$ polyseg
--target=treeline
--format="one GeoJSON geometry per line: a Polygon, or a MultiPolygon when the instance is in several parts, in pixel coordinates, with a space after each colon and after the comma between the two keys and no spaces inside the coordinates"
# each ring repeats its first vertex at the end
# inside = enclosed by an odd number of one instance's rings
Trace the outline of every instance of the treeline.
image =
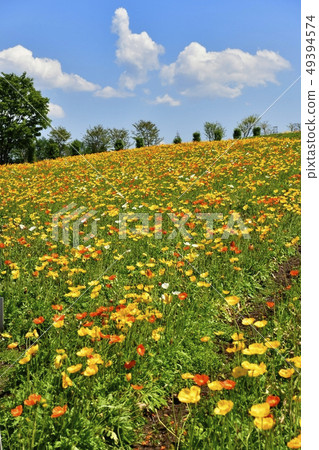
{"type": "MultiPolygon", "coordinates": [[[[110,151],[117,151],[131,147],[140,148],[146,146],[157,145],[164,141],[157,126],[150,121],[141,120],[131,125],[134,129],[130,132],[123,128],[106,128],[100,124],[87,129],[82,140],[73,140],[70,132],[61,126],[56,128],[51,127],[51,120],[48,118],[49,108],[49,99],[43,96],[34,88],[32,79],[27,77],[25,73],[20,76],[2,73],[0,77],[0,164],[26,162],[32,162],[46,159],[83,154],[89,154],[110,151]],[[41,137],[41,132],[48,127],[52,128],[47,137],[41,137]]],[[[266,135],[274,132],[268,122],[260,122],[260,118],[256,115],[252,115],[243,119],[233,131],[233,138],[238,139],[262,134],[266,135]]],[[[212,141],[218,141],[224,138],[227,130],[218,122],[204,122],[204,130],[205,140],[212,141]]],[[[201,131],[194,131],[192,140],[196,142],[201,141],[201,131]]],[[[178,144],[183,141],[178,131],[172,143],[178,144]]],[[[291,130],[298,128],[299,124],[288,124],[291,130]]]]}

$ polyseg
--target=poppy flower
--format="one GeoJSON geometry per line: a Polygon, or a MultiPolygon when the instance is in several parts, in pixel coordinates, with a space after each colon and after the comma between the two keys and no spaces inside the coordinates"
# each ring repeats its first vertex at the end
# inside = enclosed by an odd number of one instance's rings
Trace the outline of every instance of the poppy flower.
{"type": "Polygon", "coordinates": [[[239,297],[235,296],[227,296],[229,297],[225,297],[225,299],[228,305],[233,306],[240,302],[238,301],[240,300],[239,297]]]}
{"type": "Polygon", "coordinates": [[[43,316],[40,316],[40,317],[33,319],[33,323],[39,325],[37,324],[42,324],[45,320],[43,316]]]}
{"type": "Polygon", "coordinates": [[[69,376],[64,372],[62,372],[62,385],[63,389],[67,389],[66,388],[73,385],[73,383],[69,376]]]}
{"type": "Polygon", "coordinates": [[[275,302],[271,301],[267,301],[266,304],[269,308],[273,308],[275,306],[275,302]]]}
{"type": "Polygon", "coordinates": [[[223,386],[221,382],[219,381],[213,381],[207,384],[207,385],[209,389],[215,391],[222,390],[223,388],[223,386]]]}
{"type": "Polygon", "coordinates": [[[179,392],[178,397],[179,401],[183,403],[197,403],[200,399],[200,394],[201,390],[199,386],[192,386],[190,389],[186,388],[183,389],[179,392]]]}
{"type": "Polygon", "coordinates": [[[291,276],[298,276],[299,272],[298,270],[291,270],[290,273],[291,276]]]}
{"type": "Polygon", "coordinates": [[[67,371],[70,373],[75,373],[79,371],[80,369],[81,371],[82,365],[83,364],[76,364],[78,365],[74,365],[67,368],[67,371]]]}
{"type": "Polygon", "coordinates": [[[142,385],[135,385],[131,384],[131,387],[135,390],[140,390],[144,388],[144,386],[142,385]]]}
{"type": "Polygon", "coordinates": [[[301,448],[301,434],[294,438],[290,441],[287,443],[287,447],[292,449],[296,449],[301,448]]]}
{"type": "Polygon", "coordinates": [[[214,410],[214,414],[219,415],[225,415],[232,410],[233,406],[234,405],[232,401],[228,400],[220,400],[219,402],[218,400],[217,406],[214,410]]]}
{"type": "Polygon", "coordinates": [[[220,382],[223,388],[229,390],[233,389],[235,387],[236,383],[235,381],[231,380],[225,380],[220,382]]]}
{"type": "Polygon", "coordinates": [[[263,418],[268,416],[270,412],[270,407],[269,403],[265,402],[266,403],[257,404],[253,405],[249,411],[250,414],[256,418],[263,418]]]}
{"type": "Polygon", "coordinates": [[[6,347],[9,349],[13,349],[15,348],[20,344],[18,342],[15,342],[10,344],[6,347]]]}
{"type": "Polygon", "coordinates": [[[137,353],[141,356],[143,356],[145,353],[145,347],[141,344],[137,346],[137,353]]]}
{"type": "Polygon", "coordinates": [[[180,300],[185,300],[188,296],[188,294],[184,292],[183,292],[179,294],[178,297],[180,300]]]}
{"type": "Polygon", "coordinates": [[[22,405],[18,405],[18,406],[12,409],[11,408],[11,412],[12,416],[17,417],[21,415],[23,411],[23,407],[22,405]]]}
{"type": "Polygon", "coordinates": [[[32,406],[41,401],[41,395],[37,394],[30,394],[28,398],[24,402],[24,404],[28,406],[32,406]]]}
{"type": "Polygon", "coordinates": [[[62,311],[63,307],[63,305],[51,305],[51,308],[54,310],[62,311]]]}
{"type": "Polygon", "coordinates": [[[203,375],[197,374],[193,377],[194,384],[195,382],[198,386],[202,386],[205,385],[209,381],[209,377],[207,375],[203,375]]]}
{"type": "Polygon", "coordinates": [[[279,371],[279,375],[284,378],[290,378],[293,374],[296,371],[292,368],[290,369],[280,369],[279,371]]]}
{"type": "Polygon", "coordinates": [[[80,313],[76,314],[76,318],[77,320],[81,320],[87,316],[87,312],[82,312],[84,313],[80,313]]]}
{"type": "Polygon", "coordinates": [[[130,369],[136,365],[136,361],[134,360],[130,360],[132,361],[126,362],[124,364],[125,369],[129,370],[130,369]]]}
{"type": "Polygon", "coordinates": [[[269,416],[270,417],[257,417],[254,419],[254,423],[257,428],[263,430],[268,430],[274,427],[275,422],[273,418],[269,416]]]}
{"type": "Polygon", "coordinates": [[[238,378],[244,376],[246,376],[248,372],[248,370],[243,368],[239,366],[238,366],[232,369],[232,375],[234,378],[238,378]]]}
{"type": "Polygon", "coordinates": [[[53,408],[51,418],[56,418],[61,416],[64,415],[67,410],[67,405],[62,406],[64,407],[57,406],[53,408]]]}
{"type": "Polygon", "coordinates": [[[266,401],[270,406],[271,407],[275,407],[280,402],[280,398],[277,396],[276,396],[271,395],[267,397],[266,401]]]}

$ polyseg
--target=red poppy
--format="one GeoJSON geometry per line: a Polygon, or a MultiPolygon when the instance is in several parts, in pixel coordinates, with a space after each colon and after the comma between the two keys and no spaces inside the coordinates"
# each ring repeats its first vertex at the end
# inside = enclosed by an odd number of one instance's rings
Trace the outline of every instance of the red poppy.
{"type": "Polygon", "coordinates": [[[266,303],[269,308],[273,308],[275,306],[275,302],[271,301],[267,301],[266,303]]]}
{"type": "Polygon", "coordinates": [[[84,323],[83,326],[85,327],[89,327],[93,325],[94,323],[94,321],[89,321],[88,323],[88,321],[84,323]]]}
{"type": "Polygon", "coordinates": [[[67,405],[65,405],[62,407],[58,406],[53,408],[51,418],[56,418],[61,416],[64,415],[67,409],[67,405]]]}
{"type": "Polygon", "coordinates": [[[33,323],[36,324],[42,324],[45,320],[43,316],[40,316],[40,317],[33,319],[33,323]]]}
{"type": "Polygon", "coordinates": [[[57,314],[53,316],[52,320],[55,322],[61,321],[64,320],[65,316],[66,315],[59,315],[57,314]]]}
{"type": "Polygon", "coordinates": [[[126,362],[124,364],[125,369],[130,369],[135,366],[136,362],[135,360],[130,360],[132,361],[126,362]]]}
{"type": "Polygon", "coordinates": [[[223,388],[229,390],[233,389],[235,387],[236,383],[235,381],[231,380],[225,380],[220,382],[223,388]]]}
{"type": "Polygon", "coordinates": [[[18,406],[12,409],[11,408],[11,412],[12,416],[17,417],[21,415],[23,411],[23,407],[22,405],[18,405],[18,406]]]}
{"type": "Polygon", "coordinates": [[[275,407],[280,402],[280,398],[277,396],[276,396],[271,395],[267,397],[266,401],[270,406],[271,407],[275,407]]]}
{"type": "Polygon", "coordinates": [[[188,296],[188,294],[184,292],[183,292],[179,294],[178,297],[180,300],[183,300],[187,298],[188,296]]]}
{"type": "Polygon", "coordinates": [[[51,305],[52,309],[55,310],[62,311],[63,307],[63,305],[51,305]]]}
{"type": "Polygon", "coordinates": [[[207,375],[203,375],[197,374],[193,377],[193,381],[199,386],[202,386],[206,384],[207,384],[208,380],[209,382],[209,377],[207,375]]]}
{"type": "Polygon", "coordinates": [[[39,273],[38,271],[35,271],[31,274],[35,277],[38,277],[39,273]]]}
{"type": "Polygon", "coordinates": [[[144,388],[144,386],[142,385],[135,385],[131,384],[131,387],[135,390],[140,390],[144,388]]]}
{"type": "Polygon", "coordinates": [[[150,323],[154,323],[156,321],[156,317],[157,316],[154,315],[150,316],[148,320],[150,323]]]}
{"type": "Polygon", "coordinates": [[[116,275],[111,275],[108,279],[111,281],[115,279],[116,277],[116,275]]]}
{"type": "Polygon", "coordinates": [[[80,313],[76,314],[76,318],[77,320],[81,320],[87,316],[87,312],[82,312],[84,313],[80,313]]]}
{"type": "Polygon", "coordinates": [[[13,262],[9,260],[5,260],[4,263],[5,265],[9,265],[13,262]]]}
{"type": "Polygon", "coordinates": [[[137,346],[137,353],[141,356],[143,356],[145,353],[145,347],[141,344],[137,346]]]}
{"type": "Polygon", "coordinates": [[[291,270],[290,273],[291,276],[298,276],[299,272],[298,270],[291,270]]]}

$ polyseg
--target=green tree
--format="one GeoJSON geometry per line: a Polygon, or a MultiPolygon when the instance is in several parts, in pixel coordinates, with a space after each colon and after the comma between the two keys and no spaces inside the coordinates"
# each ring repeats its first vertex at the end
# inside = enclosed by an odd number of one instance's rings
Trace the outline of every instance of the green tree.
{"type": "Polygon", "coordinates": [[[241,130],[239,128],[235,128],[233,134],[233,138],[236,139],[240,139],[241,137],[241,130]]]}
{"type": "Polygon", "coordinates": [[[140,120],[139,122],[132,124],[135,129],[132,134],[135,139],[139,137],[143,138],[144,144],[146,146],[159,145],[163,139],[159,137],[159,130],[155,124],[149,121],[140,120]]]}
{"type": "Polygon", "coordinates": [[[85,153],[98,153],[107,151],[111,148],[111,144],[109,135],[108,130],[101,125],[97,125],[92,128],[87,129],[85,136],[84,134],[83,142],[85,149],[85,153]]]}
{"type": "Polygon", "coordinates": [[[76,139],[74,140],[73,140],[69,146],[69,154],[72,156],[76,156],[80,154],[81,154],[82,148],[82,143],[80,140],[76,139]]]}
{"type": "Polygon", "coordinates": [[[111,145],[111,146],[114,150],[118,150],[115,147],[117,141],[121,141],[123,144],[123,149],[125,148],[126,149],[130,147],[131,145],[129,134],[129,131],[123,128],[122,129],[112,128],[107,130],[111,145]]]}
{"type": "Polygon", "coordinates": [[[0,164],[7,164],[10,160],[10,155],[14,150],[27,151],[31,148],[36,138],[41,135],[41,130],[49,127],[50,121],[47,116],[49,109],[49,99],[41,95],[41,93],[34,88],[32,79],[27,77],[25,72],[20,76],[13,74],[6,74],[2,73],[0,77],[0,164]]]}
{"type": "Polygon", "coordinates": [[[53,140],[45,138],[46,137],[42,137],[38,139],[37,139],[35,143],[35,160],[53,159],[57,158],[59,155],[59,149],[57,144],[53,140]]]}
{"type": "Polygon", "coordinates": [[[193,142],[200,142],[201,140],[200,132],[196,131],[198,132],[194,132],[193,135],[193,142]]]}
{"type": "Polygon", "coordinates": [[[69,141],[71,137],[71,133],[67,131],[64,127],[60,126],[56,128],[51,130],[49,134],[50,139],[51,139],[58,145],[59,151],[59,157],[66,156],[68,152],[68,146],[67,142],[69,141]]]}
{"type": "Polygon", "coordinates": [[[144,139],[141,137],[136,137],[134,138],[135,140],[136,148],[140,148],[144,147],[144,139]]]}
{"type": "Polygon", "coordinates": [[[124,143],[121,139],[117,139],[115,142],[114,146],[114,150],[117,151],[124,149],[124,143]]]}
{"type": "Polygon", "coordinates": [[[178,144],[182,142],[182,140],[178,132],[177,133],[173,141],[174,144],[178,144]]]}
{"type": "Polygon", "coordinates": [[[219,122],[215,122],[211,123],[212,122],[205,122],[204,127],[204,131],[206,136],[209,141],[217,140],[221,140],[225,135],[226,131],[219,122]]]}
{"type": "Polygon", "coordinates": [[[254,127],[253,130],[253,135],[254,137],[259,136],[260,136],[261,132],[261,127],[254,127]]]}
{"type": "Polygon", "coordinates": [[[258,124],[259,120],[259,116],[255,115],[250,115],[242,120],[238,125],[238,127],[241,131],[243,135],[243,138],[245,138],[249,136],[252,131],[253,127],[258,124]]]}

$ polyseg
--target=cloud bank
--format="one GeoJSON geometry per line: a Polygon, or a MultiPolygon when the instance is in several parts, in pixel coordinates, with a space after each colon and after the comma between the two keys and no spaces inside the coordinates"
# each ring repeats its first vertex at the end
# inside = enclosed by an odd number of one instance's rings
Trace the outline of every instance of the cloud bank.
{"type": "Polygon", "coordinates": [[[277,83],[276,77],[276,73],[282,70],[286,70],[290,68],[290,63],[278,54],[272,51],[266,50],[260,50],[254,55],[239,49],[229,49],[219,52],[207,51],[205,47],[196,42],[192,42],[179,54],[176,61],[168,65],[164,65],[161,70],[161,78],[164,84],[173,85],[177,85],[182,95],[193,97],[224,97],[233,98],[240,95],[244,87],[254,87],[265,85],[270,82],[277,83]]]}
{"type": "Polygon", "coordinates": [[[27,71],[27,75],[32,77],[40,87],[49,89],[54,88],[60,88],[65,90],[80,91],[94,91],[100,87],[98,85],[88,81],[76,74],[70,74],[62,72],[61,63],[57,60],[34,57],[32,51],[20,45],[17,46],[0,51],[0,71],[7,72],[13,72],[19,74],[27,71]]]}

